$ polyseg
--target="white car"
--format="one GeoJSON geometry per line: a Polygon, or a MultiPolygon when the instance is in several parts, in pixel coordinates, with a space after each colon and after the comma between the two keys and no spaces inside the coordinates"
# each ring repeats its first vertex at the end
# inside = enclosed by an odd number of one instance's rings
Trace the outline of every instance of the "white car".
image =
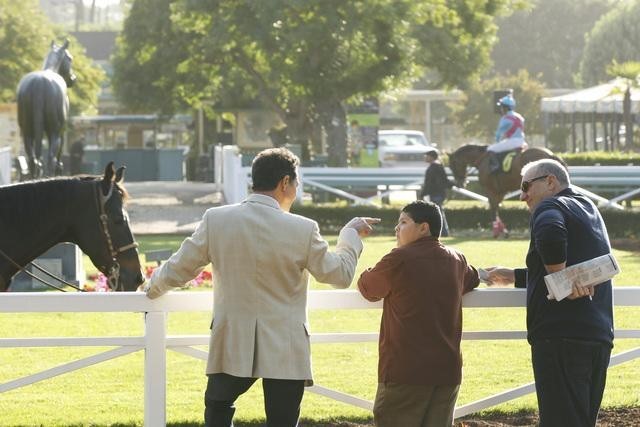
{"type": "Polygon", "coordinates": [[[425,161],[424,155],[436,147],[433,145],[429,144],[423,132],[412,130],[380,130],[378,133],[378,158],[380,167],[425,167],[425,161]]]}

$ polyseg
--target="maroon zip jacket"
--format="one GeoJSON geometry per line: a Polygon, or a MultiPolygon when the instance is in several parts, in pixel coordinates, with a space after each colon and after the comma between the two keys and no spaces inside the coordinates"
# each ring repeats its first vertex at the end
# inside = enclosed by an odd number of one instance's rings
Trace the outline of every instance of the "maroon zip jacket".
{"type": "Polygon", "coordinates": [[[378,370],[379,382],[421,385],[456,385],[461,383],[462,359],[460,349],[462,326],[462,296],[479,285],[478,271],[467,263],[463,254],[441,244],[436,237],[424,237],[400,248],[394,249],[380,260],[375,267],[366,270],[359,278],[358,286],[363,296],[371,302],[384,298],[379,345],[379,361],[378,370]]]}

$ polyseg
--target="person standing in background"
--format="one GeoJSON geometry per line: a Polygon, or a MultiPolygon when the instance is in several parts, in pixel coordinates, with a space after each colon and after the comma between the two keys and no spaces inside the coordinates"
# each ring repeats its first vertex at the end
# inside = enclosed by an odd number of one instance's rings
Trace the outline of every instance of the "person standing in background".
{"type": "Polygon", "coordinates": [[[446,196],[447,189],[451,188],[454,184],[449,181],[444,167],[438,158],[439,156],[438,152],[435,148],[425,154],[425,160],[428,166],[425,172],[424,182],[418,195],[421,200],[428,196],[428,200],[438,205],[442,216],[442,228],[441,237],[449,237],[449,228],[443,206],[446,196]]]}

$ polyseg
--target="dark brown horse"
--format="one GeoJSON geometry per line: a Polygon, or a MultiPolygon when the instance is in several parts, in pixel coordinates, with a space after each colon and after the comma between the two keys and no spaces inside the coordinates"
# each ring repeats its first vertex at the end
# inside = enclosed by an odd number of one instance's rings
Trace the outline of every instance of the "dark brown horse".
{"type": "Polygon", "coordinates": [[[521,170],[524,165],[530,162],[542,159],[554,159],[565,163],[546,148],[530,148],[516,154],[512,161],[509,172],[490,173],[489,158],[486,145],[467,144],[462,146],[449,156],[449,165],[458,186],[462,187],[466,184],[467,170],[469,166],[476,167],[480,184],[484,190],[489,200],[490,208],[493,218],[497,218],[500,204],[507,193],[518,190],[521,182],[521,170]]]}
{"type": "Polygon", "coordinates": [[[124,205],[127,194],[121,183],[124,175],[124,166],[116,171],[112,162],[107,165],[103,176],[92,176],[45,179],[0,187],[0,291],[7,291],[14,274],[19,270],[17,266],[23,267],[55,245],[62,242],[76,243],[84,253],[88,255],[93,263],[108,279],[110,287],[114,290],[134,291],[144,281],[138,256],[137,245],[130,229],[124,205]]]}

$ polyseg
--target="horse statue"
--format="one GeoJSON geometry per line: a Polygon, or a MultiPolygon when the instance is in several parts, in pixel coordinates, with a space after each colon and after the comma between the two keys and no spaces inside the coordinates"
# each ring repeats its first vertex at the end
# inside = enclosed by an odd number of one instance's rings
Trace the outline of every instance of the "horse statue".
{"type": "Polygon", "coordinates": [[[128,195],[122,184],[124,166],[116,170],[112,161],[106,167],[103,176],[84,176],[51,178],[0,187],[0,291],[7,291],[12,278],[17,272],[50,248],[61,242],[71,242],[77,244],[84,253],[88,255],[94,265],[105,275],[112,290],[134,291],[144,281],[138,256],[137,245],[131,231],[124,205],[128,195]]]}
{"type": "Polygon", "coordinates": [[[72,57],[67,50],[70,41],[66,40],[62,46],[57,46],[52,40],[51,49],[46,58],[42,70],[28,73],[20,80],[17,90],[18,122],[21,131],[31,177],[35,179],[44,176],[60,175],[62,168],[60,157],[62,150],[64,126],[67,118],[69,107],[67,88],[72,87],[76,79],[71,67],[72,57]],[[48,153],[45,162],[42,158],[42,140],[45,133],[48,143],[48,153]]]}
{"type": "Polygon", "coordinates": [[[533,147],[516,153],[511,162],[511,166],[508,172],[501,171],[493,174],[490,171],[488,145],[465,144],[449,155],[449,165],[457,185],[461,187],[465,187],[468,166],[474,166],[478,171],[479,182],[489,199],[490,209],[494,219],[499,222],[499,206],[506,194],[519,189],[521,182],[521,169],[527,163],[542,159],[554,159],[565,163],[548,149],[533,147]]]}

